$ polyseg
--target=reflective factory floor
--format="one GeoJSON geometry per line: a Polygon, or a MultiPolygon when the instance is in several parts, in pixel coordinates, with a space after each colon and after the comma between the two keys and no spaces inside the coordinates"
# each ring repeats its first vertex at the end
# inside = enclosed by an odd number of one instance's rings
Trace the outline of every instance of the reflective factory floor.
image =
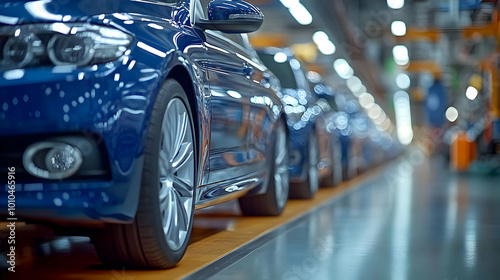
{"type": "MultiPolygon", "coordinates": [[[[332,189],[322,189],[313,201],[291,201],[283,216],[275,218],[256,218],[240,217],[235,202],[200,211],[196,214],[194,231],[188,252],[179,265],[173,269],[160,271],[111,270],[101,266],[88,239],[80,237],[53,237],[49,230],[31,225],[18,228],[18,242],[23,248],[19,253],[19,262],[15,273],[0,273],[0,279],[115,279],[287,279],[479,279],[498,279],[500,272],[500,177],[450,173],[444,160],[437,158],[425,159],[416,153],[409,153],[357,179],[332,189]]],[[[5,259],[4,244],[1,244],[0,267],[4,267],[5,259]]],[[[6,231],[1,227],[0,240],[5,240],[6,231]]]]}

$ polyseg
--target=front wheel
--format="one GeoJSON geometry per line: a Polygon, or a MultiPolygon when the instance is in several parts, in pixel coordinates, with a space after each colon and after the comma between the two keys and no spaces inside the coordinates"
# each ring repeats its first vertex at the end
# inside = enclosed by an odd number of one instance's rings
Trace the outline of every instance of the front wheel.
{"type": "Polygon", "coordinates": [[[243,214],[249,216],[276,216],[281,214],[287,202],[289,193],[289,144],[285,125],[284,121],[280,120],[277,125],[275,131],[273,147],[273,155],[271,158],[271,170],[269,174],[267,191],[263,194],[239,198],[239,202],[240,208],[243,214]]]}
{"type": "Polygon", "coordinates": [[[134,222],[129,225],[109,225],[93,238],[96,250],[103,263],[115,266],[125,266],[149,268],[169,268],[178,263],[184,254],[190,237],[193,221],[196,180],[196,143],[195,139],[193,117],[186,94],[178,82],[170,79],[165,82],[160,91],[153,109],[144,152],[144,163],[138,210],[134,222]]]}

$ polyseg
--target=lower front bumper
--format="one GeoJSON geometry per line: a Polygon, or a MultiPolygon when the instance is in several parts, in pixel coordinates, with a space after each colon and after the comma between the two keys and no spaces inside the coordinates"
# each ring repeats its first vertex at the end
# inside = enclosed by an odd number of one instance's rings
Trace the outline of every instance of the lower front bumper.
{"type": "MultiPolygon", "coordinates": [[[[139,166],[132,168],[129,173],[110,181],[95,181],[44,183],[15,183],[14,216],[20,220],[37,221],[44,221],[59,224],[91,223],[95,224],[110,223],[127,223],[132,221],[136,214],[140,189],[142,158],[139,166]]],[[[0,216],[8,216],[9,212],[7,208],[9,198],[8,185],[5,185],[5,189],[0,192],[0,201],[3,201],[0,216]]]]}

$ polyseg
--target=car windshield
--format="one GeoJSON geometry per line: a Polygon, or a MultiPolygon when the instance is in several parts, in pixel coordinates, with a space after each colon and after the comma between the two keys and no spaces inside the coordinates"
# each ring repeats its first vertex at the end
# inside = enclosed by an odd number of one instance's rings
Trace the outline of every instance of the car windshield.
{"type": "Polygon", "coordinates": [[[268,54],[259,54],[259,56],[262,61],[271,72],[273,72],[280,81],[282,88],[286,88],[297,89],[297,83],[295,79],[294,73],[288,61],[280,62],[276,62],[274,55],[268,54]]]}

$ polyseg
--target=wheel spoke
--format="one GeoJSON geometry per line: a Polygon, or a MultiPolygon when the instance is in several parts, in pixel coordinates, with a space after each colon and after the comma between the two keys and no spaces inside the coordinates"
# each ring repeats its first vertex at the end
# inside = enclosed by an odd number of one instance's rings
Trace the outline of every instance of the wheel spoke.
{"type": "Polygon", "coordinates": [[[177,204],[178,220],[178,230],[186,230],[189,222],[189,217],[185,207],[184,203],[182,203],[183,200],[179,193],[176,192],[177,200],[177,204]]]}
{"type": "Polygon", "coordinates": [[[192,195],[193,188],[189,183],[177,176],[175,176],[174,179],[174,187],[176,191],[180,194],[183,199],[189,198],[193,196],[192,195]]]}
{"type": "Polygon", "coordinates": [[[276,163],[279,165],[280,165],[284,162],[285,158],[286,154],[287,155],[286,151],[285,151],[281,149],[280,149],[279,153],[276,159],[276,163]]]}
{"type": "Polygon", "coordinates": [[[168,188],[165,183],[162,183],[161,186],[159,199],[160,201],[160,208],[162,212],[168,210],[169,196],[170,192],[168,188]]]}
{"type": "Polygon", "coordinates": [[[162,149],[159,154],[159,166],[160,180],[164,180],[165,179],[167,175],[169,170],[169,166],[168,161],[169,163],[168,157],[166,152],[162,149]]]}
{"type": "Polygon", "coordinates": [[[169,236],[169,242],[173,243],[174,247],[177,247],[179,244],[179,230],[178,223],[179,215],[178,206],[179,202],[175,194],[173,193],[172,193],[170,202],[171,204],[170,206],[172,217],[170,220],[167,236],[169,236]]]}
{"type": "Polygon", "coordinates": [[[172,200],[170,191],[168,191],[169,193],[163,202],[163,206],[165,207],[163,212],[163,222],[164,232],[168,234],[169,233],[171,229],[170,225],[173,218],[174,218],[174,214],[172,208],[172,200]]]}
{"type": "Polygon", "coordinates": [[[176,171],[180,169],[183,165],[191,159],[193,154],[192,143],[183,143],[180,148],[175,158],[174,158],[172,162],[172,166],[175,170],[176,171]]]}
{"type": "Polygon", "coordinates": [[[284,174],[288,169],[289,168],[285,165],[280,165],[277,170],[277,173],[280,174],[284,174]]]}
{"type": "Polygon", "coordinates": [[[185,138],[188,126],[188,121],[187,114],[188,113],[184,112],[181,114],[179,114],[175,117],[179,118],[177,120],[176,129],[171,131],[173,132],[171,133],[175,133],[174,139],[175,139],[172,152],[172,158],[175,159],[180,152],[184,139],[185,138]]]}

